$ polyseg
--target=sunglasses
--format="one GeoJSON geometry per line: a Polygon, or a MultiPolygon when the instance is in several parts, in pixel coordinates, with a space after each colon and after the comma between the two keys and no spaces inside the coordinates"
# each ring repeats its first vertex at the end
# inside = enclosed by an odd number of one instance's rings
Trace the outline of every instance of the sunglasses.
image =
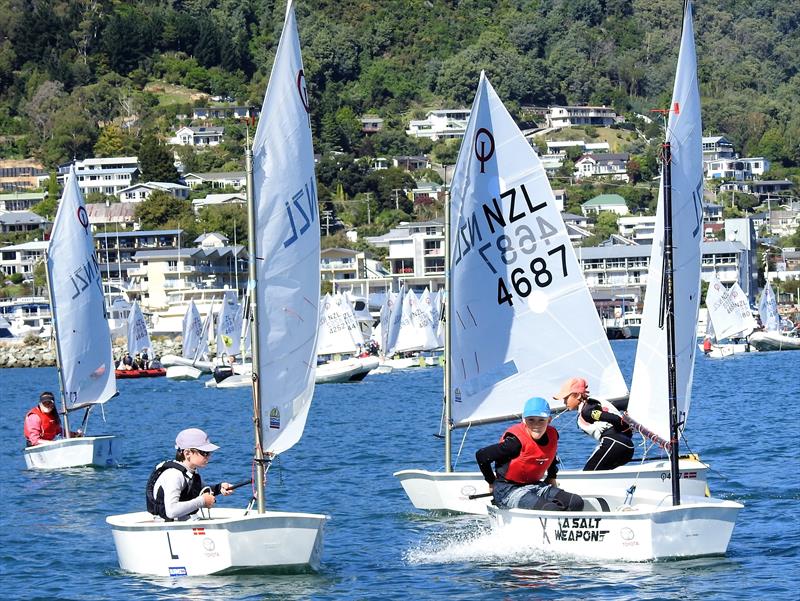
{"type": "Polygon", "coordinates": [[[205,451],[196,449],[192,449],[195,453],[199,454],[204,457],[208,457],[210,456],[212,452],[210,451],[205,451]]]}

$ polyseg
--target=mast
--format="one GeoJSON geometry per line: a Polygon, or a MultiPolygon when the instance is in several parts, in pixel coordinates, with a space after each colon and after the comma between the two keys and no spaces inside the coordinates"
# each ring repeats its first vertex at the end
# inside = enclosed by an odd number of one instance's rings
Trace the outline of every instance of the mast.
{"type": "Polygon", "coordinates": [[[662,180],[664,204],[664,287],[662,291],[664,307],[662,314],[665,320],[667,347],[668,390],[670,443],[670,465],[673,505],[680,505],[679,441],[679,427],[677,401],[677,390],[674,305],[672,214],[671,151],[671,145],[668,139],[663,145],[663,161],[662,180]]]}
{"type": "Polygon", "coordinates": [[[450,359],[451,339],[452,292],[450,279],[451,269],[450,227],[451,213],[451,206],[449,192],[445,189],[445,222],[444,226],[445,236],[445,340],[444,391],[444,423],[445,437],[444,460],[445,472],[453,472],[451,456],[452,436],[452,416],[451,379],[451,367],[452,363],[450,359]]]}
{"type": "Polygon", "coordinates": [[[48,251],[45,251],[45,263],[46,277],[51,313],[52,328],[55,338],[55,349],[56,363],[61,400],[61,412],[63,416],[63,430],[62,435],[66,438],[70,438],[70,433],[68,412],[66,404],[65,389],[62,368],[60,336],[59,338],[56,311],[54,310],[53,295],[52,273],[49,267],[48,255],[48,251]]]}
{"type": "Polygon", "coordinates": [[[259,389],[259,338],[257,300],[256,288],[257,284],[257,267],[256,263],[257,251],[255,225],[255,205],[252,149],[250,143],[248,129],[245,153],[247,185],[248,215],[248,293],[250,301],[250,321],[251,343],[253,414],[255,445],[254,459],[256,470],[255,492],[258,513],[265,513],[265,463],[262,445],[263,435],[263,426],[261,420],[261,401],[259,389]]]}

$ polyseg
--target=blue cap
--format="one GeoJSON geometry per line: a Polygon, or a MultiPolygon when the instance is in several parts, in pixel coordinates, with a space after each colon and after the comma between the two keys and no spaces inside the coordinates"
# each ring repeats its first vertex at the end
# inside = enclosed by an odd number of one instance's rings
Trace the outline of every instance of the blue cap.
{"type": "Polygon", "coordinates": [[[538,397],[532,397],[526,401],[523,412],[523,418],[534,417],[540,417],[545,418],[550,417],[551,410],[549,404],[544,398],[538,397]]]}

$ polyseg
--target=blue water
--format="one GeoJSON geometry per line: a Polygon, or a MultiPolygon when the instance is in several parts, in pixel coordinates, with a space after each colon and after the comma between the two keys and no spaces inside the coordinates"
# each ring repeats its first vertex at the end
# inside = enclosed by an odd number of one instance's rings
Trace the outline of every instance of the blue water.
{"type": "MultiPolygon", "coordinates": [[[[648,564],[598,564],[553,559],[505,548],[476,517],[432,516],[414,509],[391,473],[402,468],[441,468],[442,442],[434,437],[440,419],[441,369],[429,369],[371,376],[359,384],[318,386],[303,440],[280,458],[269,474],[268,501],[270,508],[330,514],[320,573],[289,576],[264,575],[173,579],[146,578],[120,572],[106,515],[144,509],[143,486],[154,463],[171,456],[176,432],[190,426],[204,428],[221,447],[203,474],[206,481],[240,481],[249,477],[252,439],[249,390],[207,390],[198,383],[177,383],[163,379],[119,381],[120,396],[106,405],[106,425],[99,412],[90,419],[90,431],[122,435],[124,466],[118,469],[39,472],[25,470],[22,454],[21,418],[43,389],[57,390],[55,369],[0,369],[2,406],[0,479],[4,503],[0,519],[0,569],[3,599],[431,599],[753,599],[796,600],[800,589],[799,462],[796,401],[799,395],[800,352],[755,353],[717,361],[698,357],[695,374],[693,404],[686,432],[691,448],[714,467],[709,483],[715,495],[744,502],[726,557],[648,564]]],[[[593,447],[590,439],[576,430],[573,419],[566,416],[554,422],[561,432],[560,454],[569,468],[579,468],[593,447]]],[[[460,460],[462,469],[474,469],[474,449],[498,439],[502,424],[472,429],[460,460]]],[[[614,341],[613,346],[627,379],[632,366],[635,341],[614,341]]],[[[242,489],[219,503],[242,507],[247,499],[242,489]]],[[[545,396],[554,391],[530,391],[545,396]]]]}

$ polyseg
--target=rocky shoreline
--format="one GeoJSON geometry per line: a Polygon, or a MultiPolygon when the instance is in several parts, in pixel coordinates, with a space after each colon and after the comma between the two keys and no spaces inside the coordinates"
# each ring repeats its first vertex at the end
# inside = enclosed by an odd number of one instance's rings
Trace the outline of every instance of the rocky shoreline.
{"type": "MultiPolygon", "coordinates": [[[[29,337],[24,340],[11,342],[0,341],[0,368],[18,368],[55,366],[55,351],[54,342],[50,340],[43,340],[33,337],[29,337]]],[[[182,350],[182,338],[179,336],[175,338],[161,337],[151,339],[153,347],[151,357],[155,355],[161,356],[167,354],[180,354],[182,350]]],[[[126,350],[126,342],[124,338],[116,338],[113,343],[114,357],[118,359],[123,356],[126,350]]]]}

